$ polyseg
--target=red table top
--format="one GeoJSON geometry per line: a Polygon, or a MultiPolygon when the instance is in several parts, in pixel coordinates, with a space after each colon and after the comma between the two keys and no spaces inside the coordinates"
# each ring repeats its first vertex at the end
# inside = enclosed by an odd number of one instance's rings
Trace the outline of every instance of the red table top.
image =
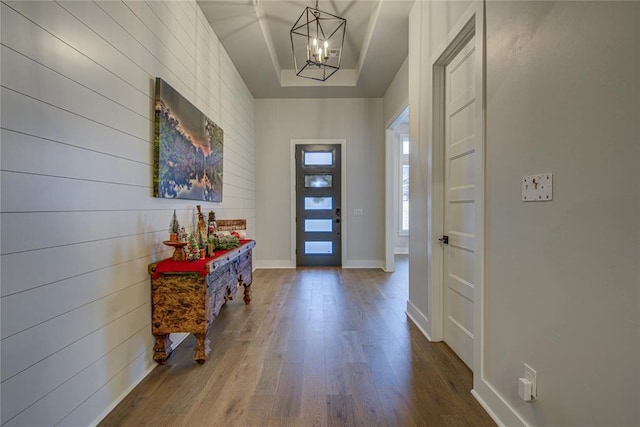
{"type": "Polygon", "coordinates": [[[227,253],[242,248],[242,246],[252,241],[250,238],[245,240],[240,240],[240,246],[232,249],[215,251],[213,257],[208,257],[191,261],[174,261],[171,257],[155,263],[155,269],[151,274],[153,279],[157,279],[161,273],[172,272],[194,272],[198,273],[203,277],[207,275],[209,271],[207,265],[211,261],[221,257],[227,253]]]}

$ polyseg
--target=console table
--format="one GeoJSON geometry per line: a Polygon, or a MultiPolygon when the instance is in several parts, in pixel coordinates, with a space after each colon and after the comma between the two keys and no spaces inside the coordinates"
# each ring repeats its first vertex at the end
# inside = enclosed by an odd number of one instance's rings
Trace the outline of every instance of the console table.
{"type": "Polygon", "coordinates": [[[209,341],[206,336],[209,328],[224,304],[235,297],[239,286],[244,286],[244,302],[249,305],[251,298],[252,266],[252,250],[256,243],[252,240],[242,240],[239,248],[223,251],[216,251],[213,257],[192,261],[175,261],[170,258],[149,265],[148,270],[151,277],[152,323],[152,333],[156,340],[154,347],[154,361],[164,365],[171,352],[170,333],[185,332],[194,334],[196,338],[194,353],[194,360],[200,364],[204,363],[209,352],[209,341]]]}

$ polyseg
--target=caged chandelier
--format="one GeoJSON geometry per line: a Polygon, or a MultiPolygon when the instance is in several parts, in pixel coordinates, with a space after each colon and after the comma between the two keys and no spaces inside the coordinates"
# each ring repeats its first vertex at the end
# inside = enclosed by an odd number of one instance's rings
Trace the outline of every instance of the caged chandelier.
{"type": "Polygon", "coordinates": [[[325,81],[330,77],[340,68],[346,25],[346,19],[318,10],[318,0],[314,8],[306,7],[292,28],[290,34],[296,75],[302,77],[321,81],[325,81]]]}

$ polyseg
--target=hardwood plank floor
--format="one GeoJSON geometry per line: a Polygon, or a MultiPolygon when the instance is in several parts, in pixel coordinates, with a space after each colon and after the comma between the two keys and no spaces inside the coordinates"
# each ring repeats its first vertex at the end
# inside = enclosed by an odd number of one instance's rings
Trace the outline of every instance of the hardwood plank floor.
{"type": "Polygon", "coordinates": [[[396,273],[386,273],[376,269],[348,270],[329,268],[308,268],[293,270],[258,270],[254,273],[252,303],[247,307],[238,299],[227,303],[209,331],[212,349],[205,364],[200,366],[192,360],[194,339],[190,336],[173,353],[165,366],[159,366],[144,380],[101,422],[100,426],[176,425],[181,426],[496,426],[470,393],[472,386],[472,374],[459,358],[443,343],[429,343],[405,315],[408,292],[408,263],[405,255],[396,258],[396,273]]]}

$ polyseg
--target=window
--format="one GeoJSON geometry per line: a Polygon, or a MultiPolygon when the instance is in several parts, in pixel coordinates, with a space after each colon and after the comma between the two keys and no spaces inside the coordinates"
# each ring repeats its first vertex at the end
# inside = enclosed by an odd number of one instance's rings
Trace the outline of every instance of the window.
{"type": "Polygon", "coordinates": [[[329,166],[333,165],[333,152],[304,152],[304,166],[310,166],[327,165],[329,166]]]}
{"type": "Polygon", "coordinates": [[[331,188],[332,186],[333,176],[330,174],[305,174],[304,178],[305,184],[305,188],[331,188]]]}
{"type": "Polygon", "coordinates": [[[408,135],[404,134],[399,139],[399,165],[400,175],[399,179],[400,185],[399,193],[400,197],[399,204],[400,208],[399,217],[399,235],[407,235],[409,230],[409,160],[410,144],[408,135]]]}

